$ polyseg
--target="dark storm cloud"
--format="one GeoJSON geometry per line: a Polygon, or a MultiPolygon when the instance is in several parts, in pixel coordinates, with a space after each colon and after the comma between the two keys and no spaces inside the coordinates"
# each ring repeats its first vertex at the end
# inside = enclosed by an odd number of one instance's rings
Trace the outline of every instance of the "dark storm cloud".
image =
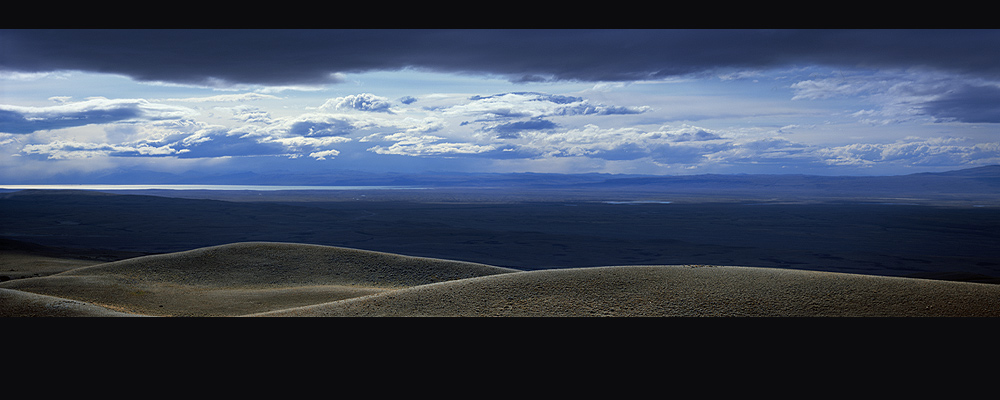
{"type": "Polygon", "coordinates": [[[1000,30],[526,30],[82,30],[5,30],[0,33],[0,68],[21,71],[79,70],[124,74],[140,80],[204,83],[223,81],[234,83],[281,84],[332,82],[331,73],[387,70],[414,67],[439,71],[499,74],[517,82],[556,79],[610,81],[646,79],[699,72],[721,67],[756,68],[815,63],[845,66],[931,67],[995,77],[1000,76],[1000,64],[996,61],[1000,30]]]}

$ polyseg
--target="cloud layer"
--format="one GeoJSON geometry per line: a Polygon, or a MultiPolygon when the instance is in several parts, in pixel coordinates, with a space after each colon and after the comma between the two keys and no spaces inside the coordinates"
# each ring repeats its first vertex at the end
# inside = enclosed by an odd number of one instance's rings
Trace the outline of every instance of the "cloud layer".
{"type": "Polygon", "coordinates": [[[193,115],[194,111],[188,108],[157,104],[141,99],[115,99],[95,98],[89,100],[46,107],[29,107],[0,104],[0,132],[19,134],[29,133],[42,130],[48,130],[94,124],[104,124],[132,120],[152,120],[175,119],[193,115]]]}
{"type": "Polygon", "coordinates": [[[1000,65],[995,58],[1000,32],[990,30],[878,31],[838,30],[543,30],[318,30],[140,30],[1,30],[0,79],[11,84],[0,104],[0,178],[17,177],[29,168],[75,170],[88,160],[92,169],[141,165],[167,169],[226,166],[235,171],[277,169],[482,170],[572,172],[635,172],[644,173],[778,171],[786,167],[797,172],[885,170],[900,171],[913,167],[958,168],[1000,163],[1000,65]],[[127,76],[118,83],[143,89],[125,93],[112,85],[72,86],[95,76],[127,76]],[[366,71],[392,71],[392,83],[374,84],[366,71]],[[404,77],[428,79],[422,87],[404,77]],[[91,92],[107,97],[70,96],[91,92]]]}
{"type": "MultiPolygon", "coordinates": [[[[843,166],[862,167],[888,163],[934,166],[968,166],[1000,162],[1000,145],[950,137],[921,138],[911,137],[891,143],[859,143],[837,146],[817,146],[796,141],[778,131],[749,135],[738,129],[718,130],[688,124],[614,127],[603,126],[603,118],[641,115],[651,111],[651,107],[605,105],[577,96],[554,95],[541,92],[510,92],[451,99],[449,107],[419,107],[420,101],[396,102],[366,92],[329,99],[309,113],[276,118],[250,105],[229,108],[236,125],[224,126],[195,121],[196,110],[141,100],[92,99],[46,107],[5,107],[1,130],[8,137],[33,137],[38,142],[21,145],[17,156],[53,160],[107,158],[166,157],[180,159],[204,159],[246,157],[308,158],[317,161],[335,160],[345,154],[358,154],[501,160],[589,159],[606,163],[637,162],[680,169],[749,165],[843,166]],[[91,124],[104,126],[105,133],[92,140],[67,139],[58,132],[91,124]]],[[[230,102],[245,101],[253,96],[231,96],[230,102]]],[[[203,99],[186,99],[193,104],[203,99]]]]}
{"type": "Polygon", "coordinates": [[[0,30],[0,68],[23,72],[69,70],[122,74],[141,80],[207,84],[238,83],[274,85],[305,84],[336,81],[339,73],[416,68],[445,72],[493,74],[524,82],[557,79],[596,81],[634,81],[703,72],[720,68],[753,69],[818,64],[851,67],[926,67],[993,78],[1000,76],[995,54],[1000,40],[1000,30],[541,30],[420,30],[0,30]]]}

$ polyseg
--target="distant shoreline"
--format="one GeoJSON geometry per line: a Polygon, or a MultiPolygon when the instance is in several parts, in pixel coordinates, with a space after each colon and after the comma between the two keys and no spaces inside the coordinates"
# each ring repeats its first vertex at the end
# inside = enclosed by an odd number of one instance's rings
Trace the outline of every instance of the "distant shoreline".
{"type": "Polygon", "coordinates": [[[300,190],[394,190],[425,189],[421,187],[372,185],[374,186],[320,186],[298,185],[230,185],[198,184],[46,184],[42,185],[0,185],[0,189],[13,190],[29,190],[33,189],[48,190],[179,190],[239,190],[262,191],[300,190]]]}

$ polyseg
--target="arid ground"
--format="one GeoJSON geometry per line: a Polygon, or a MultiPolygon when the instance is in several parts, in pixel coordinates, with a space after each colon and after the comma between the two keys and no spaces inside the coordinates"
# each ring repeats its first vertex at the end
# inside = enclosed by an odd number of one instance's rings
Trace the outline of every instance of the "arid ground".
{"type": "Polygon", "coordinates": [[[0,283],[0,315],[8,317],[86,316],[103,317],[153,316],[201,317],[315,317],[338,316],[367,317],[574,317],[597,316],[626,317],[884,317],[929,316],[1000,317],[1000,285],[770,268],[696,265],[649,266],[617,266],[523,271],[472,263],[414,257],[336,247],[280,243],[249,242],[80,266],[39,258],[28,264],[26,255],[7,265],[32,265],[36,277],[13,279],[0,283]]]}

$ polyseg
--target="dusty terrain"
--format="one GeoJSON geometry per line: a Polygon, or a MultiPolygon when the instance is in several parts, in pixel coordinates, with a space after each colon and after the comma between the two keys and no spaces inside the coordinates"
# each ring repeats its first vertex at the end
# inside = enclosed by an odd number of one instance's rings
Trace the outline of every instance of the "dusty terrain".
{"type": "Polygon", "coordinates": [[[0,283],[0,317],[117,317],[142,316],[221,317],[319,317],[323,316],[408,317],[573,317],[596,316],[629,317],[907,317],[917,316],[958,317],[1000,317],[1000,285],[911,278],[753,267],[689,265],[618,266],[527,271],[470,263],[327,246],[263,242],[231,244],[75,267],[0,283]]]}

